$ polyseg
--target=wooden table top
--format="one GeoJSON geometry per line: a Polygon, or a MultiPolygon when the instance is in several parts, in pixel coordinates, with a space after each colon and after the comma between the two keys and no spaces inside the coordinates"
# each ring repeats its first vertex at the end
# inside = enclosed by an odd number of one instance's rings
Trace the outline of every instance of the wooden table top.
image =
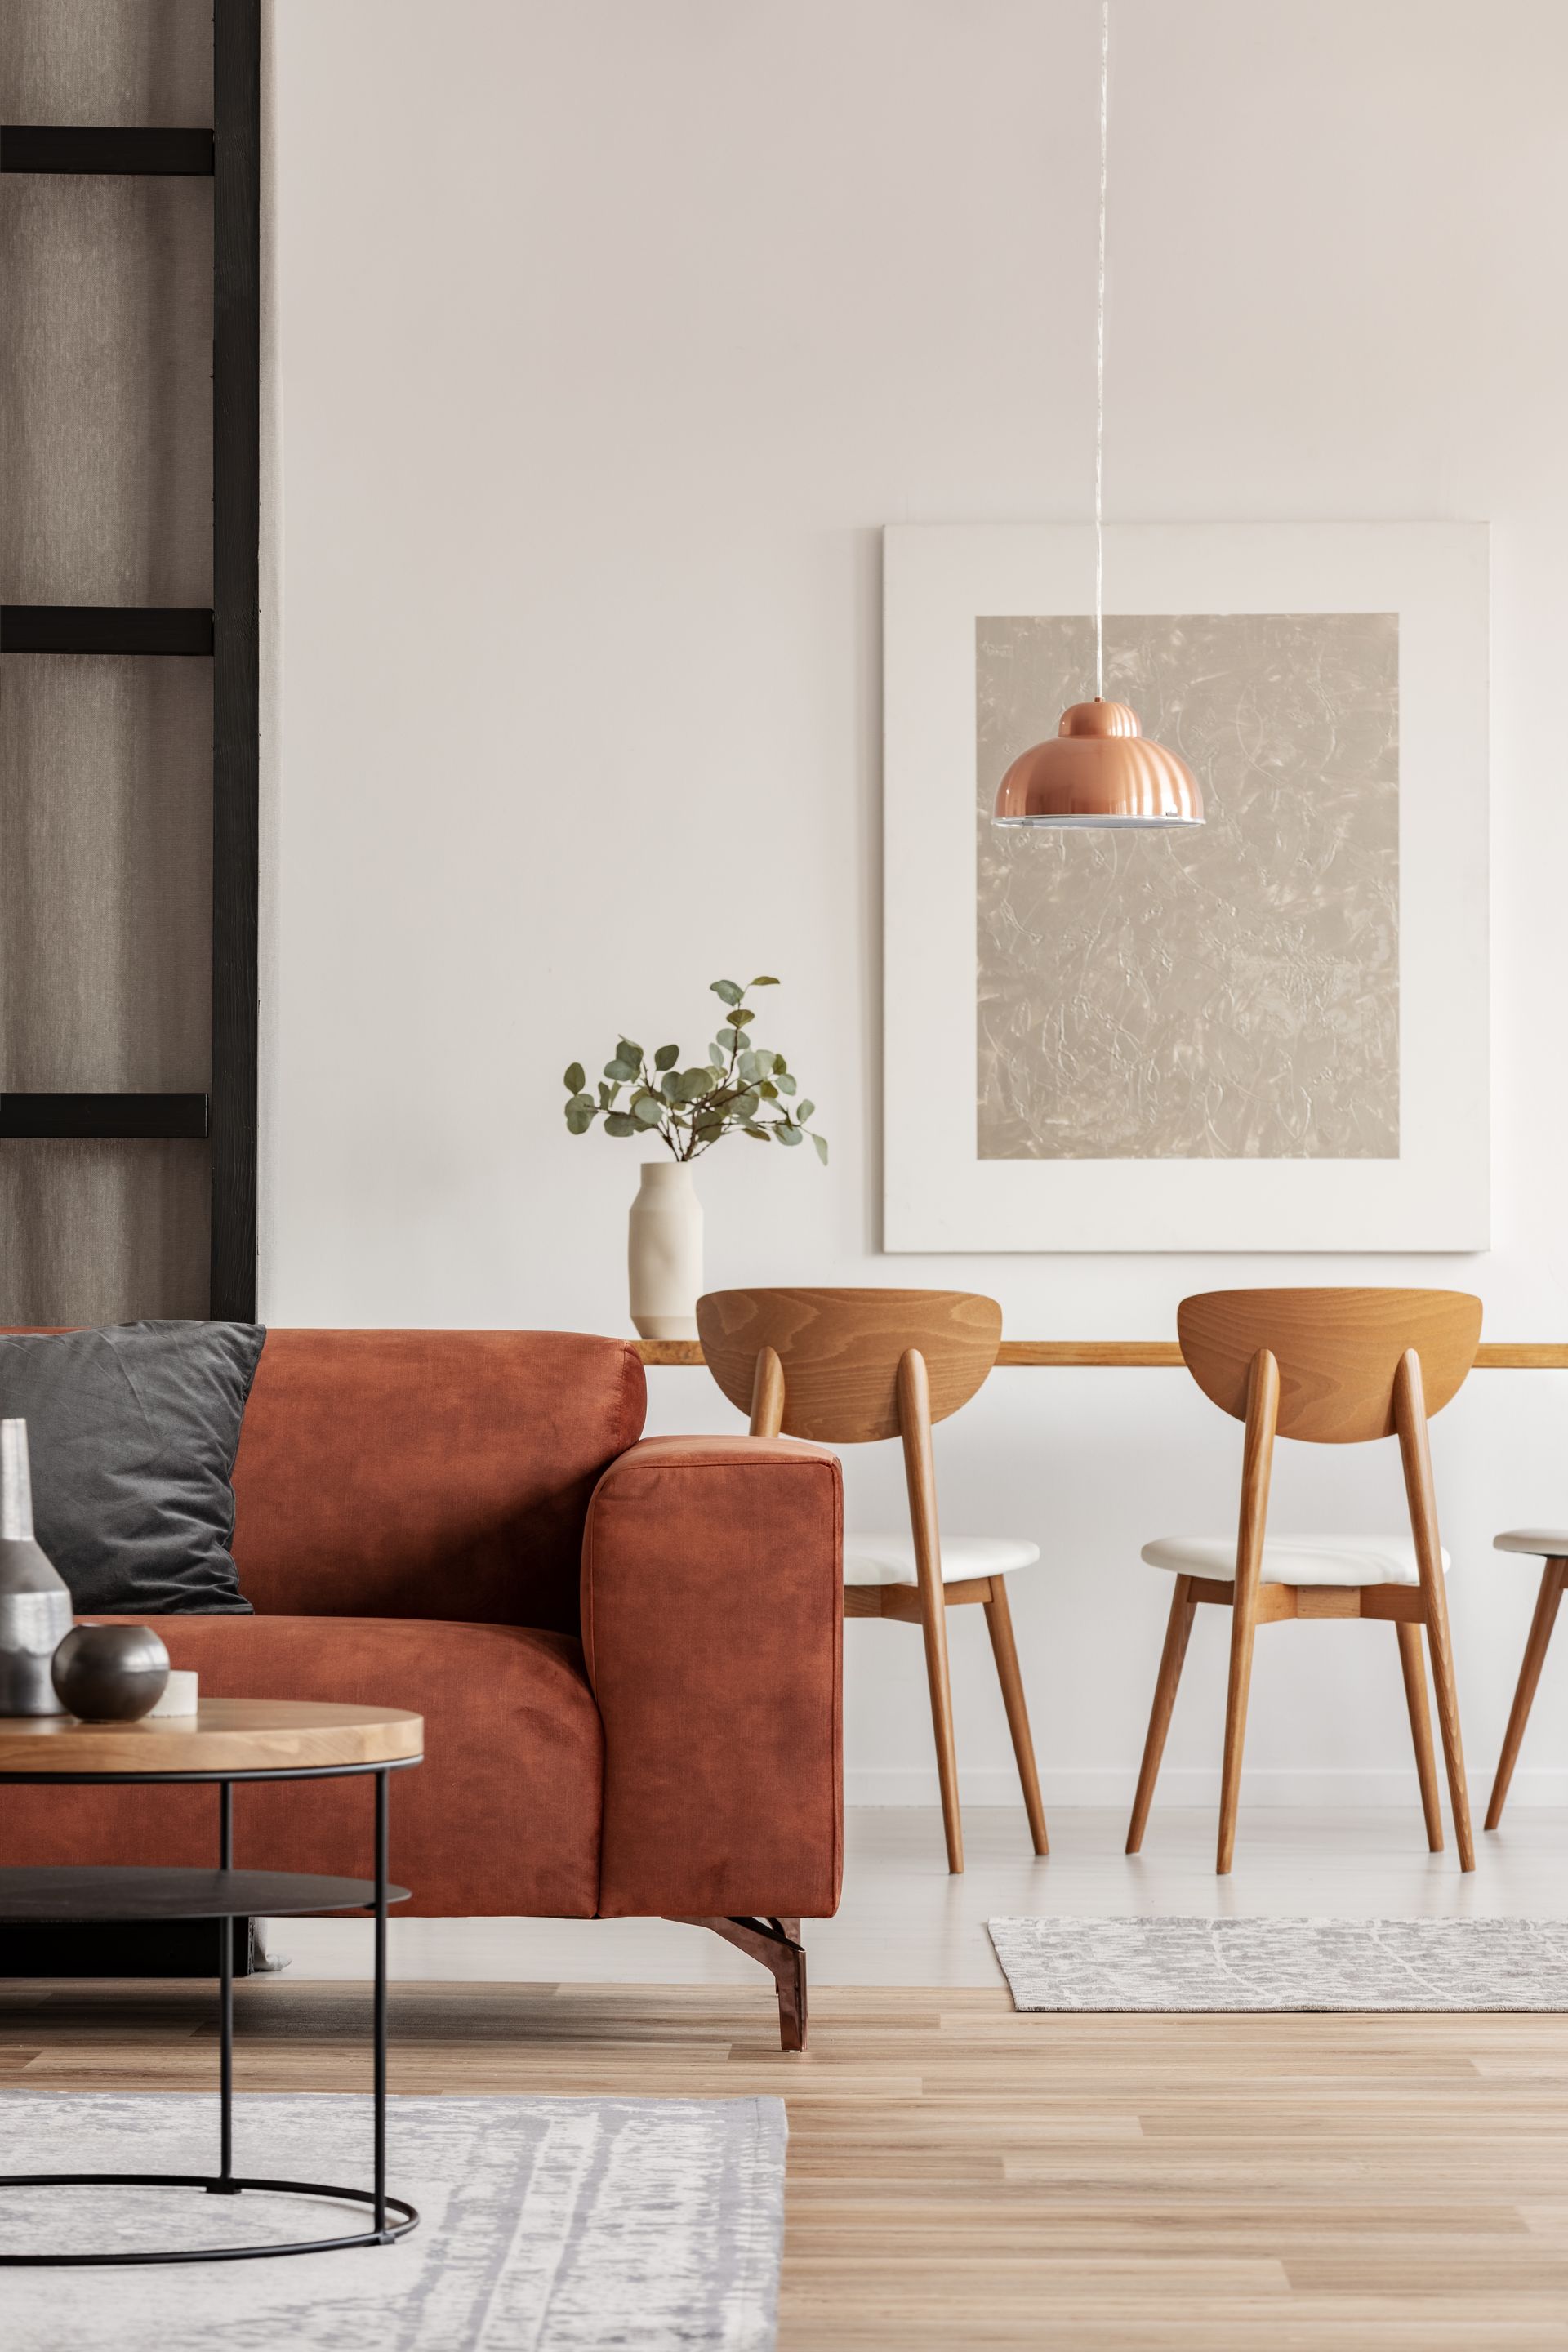
{"type": "Polygon", "coordinates": [[[400,1709],[318,1702],[213,1698],[203,1701],[195,1716],[142,1718],[132,1723],[87,1723],[69,1717],[0,1717],[0,1772],[32,1775],[296,1770],[411,1761],[422,1756],[423,1717],[400,1709]]]}
{"type": "MultiPolygon", "coordinates": [[[[997,1359],[999,1368],[1059,1368],[1180,1369],[1184,1360],[1175,1340],[1003,1340],[997,1359]]],[[[1476,1369],[1568,1370],[1568,1342],[1483,1342],[1477,1353],[1476,1369]]],[[[644,1364],[652,1367],[703,1366],[704,1360],[700,1341],[633,1341],[644,1364]]]]}

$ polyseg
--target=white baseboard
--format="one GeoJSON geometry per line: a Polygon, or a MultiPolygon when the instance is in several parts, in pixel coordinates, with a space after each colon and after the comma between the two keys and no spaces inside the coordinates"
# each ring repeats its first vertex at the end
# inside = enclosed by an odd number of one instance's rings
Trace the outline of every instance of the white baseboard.
{"type": "MultiPolygon", "coordinates": [[[[1376,1807],[1419,1803],[1414,1767],[1403,1769],[1247,1769],[1242,1799],[1247,1805],[1376,1807]]],[[[1129,1808],[1135,1791],[1135,1768],[1051,1768],[1041,1762],[1040,1776],[1046,1806],[1129,1808]]],[[[935,1770],[900,1768],[847,1768],[845,1803],[859,1807],[926,1807],[939,1804],[935,1770]]],[[[1156,1804],[1211,1808],[1219,1802],[1219,1769],[1168,1767],[1161,1772],[1156,1804]]],[[[1510,1807],[1568,1805],[1568,1768],[1521,1768],[1515,1774],[1509,1800],[1510,1807]]],[[[960,1769],[961,1801],[979,1807],[1020,1804],[1016,1774],[1009,1768],[960,1769]]],[[[1470,1780],[1471,1808],[1483,1807],[1489,1793],[1489,1780],[1470,1780]]]]}

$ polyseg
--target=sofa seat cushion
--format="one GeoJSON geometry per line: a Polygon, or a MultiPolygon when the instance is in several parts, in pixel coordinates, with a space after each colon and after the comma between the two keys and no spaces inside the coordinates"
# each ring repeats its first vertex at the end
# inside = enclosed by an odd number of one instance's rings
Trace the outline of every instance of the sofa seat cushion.
{"type": "MultiPolygon", "coordinates": [[[[203,1697],[310,1698],[409,1707],[426,1717],[425,1762],[391,1775],[390,1838],[392,1878],[413,1891],[398,1915],[590,1916],[597,1907],[603,1783],[603,1734],[578,1643],[569,1635],[497,1624],[415,1620],[261,1616],[153,1619],[175,1667],[197,1670],[203,1697]]],[[[209,1865],[216,1862],[218,1799],[213,1787],[10,1789],[0,1821],[0,1863],[140,1862],[209,1865]]],[[[238,1866],[372,1876],[374,1800],[369,1778],[236,1787],[235,1853],[238,1866]]]]}

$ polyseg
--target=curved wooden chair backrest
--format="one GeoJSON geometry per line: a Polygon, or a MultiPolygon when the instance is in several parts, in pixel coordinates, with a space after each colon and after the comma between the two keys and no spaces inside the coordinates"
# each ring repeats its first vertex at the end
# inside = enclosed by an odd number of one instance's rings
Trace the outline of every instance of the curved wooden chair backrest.
{"type": "Polygon", "coordinates": [[[927,1370],[932,1423],[957,1412],[981,1388],[996,1359],[1003,1330],[999,1304],[983,1296],[948,1291],[870,1288],[769,1288],[709,1293],[697,1302],[698,1328],[707,1363],[725,1395],[744,1412],[752,1412],[759,1358],[771,1348],[782,1367],[784,1391],[782,1431],[788,1435],[835,1444],[877,1441],[901,1433],[897,1392],[900,1361],[910,1349],[920,1352],[927,1370]]]}
{"type": "Polygon", "coordinates": [[[1236,1419],[1247,1419],[1250,1368],[1260,1350],[1271,1352],[1279,1367],[1278,1433],[1311,1443],[1356,1444],[1396,1433],[1394,1397],[1399,1364],[1409,1349],[1419,1357],[1426,1417],[1441,1410],[1458,1391],[1473,1364],[1480,1336],[1482,1303],[1471,1295],[1444,1290],[1325,1287],[1219,1291],[1190,1297],[1178,1308],[1178,1334],[1184,1361],[1205,1394],[1236,1419]]]}

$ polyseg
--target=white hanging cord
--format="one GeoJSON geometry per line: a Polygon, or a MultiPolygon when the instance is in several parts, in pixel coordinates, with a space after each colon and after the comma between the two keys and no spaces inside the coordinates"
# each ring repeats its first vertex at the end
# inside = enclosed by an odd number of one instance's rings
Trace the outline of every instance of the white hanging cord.
{"type": "Polygon", "coordinates": [[[1104,698],[1103,530],[1103,475],[1107,207],[1110,0],[1102,0],[1100,120],[1100,152],[1097,311],[1097,378],[1095,479],[1096,585],[1096,697],[1104,698]]]}

